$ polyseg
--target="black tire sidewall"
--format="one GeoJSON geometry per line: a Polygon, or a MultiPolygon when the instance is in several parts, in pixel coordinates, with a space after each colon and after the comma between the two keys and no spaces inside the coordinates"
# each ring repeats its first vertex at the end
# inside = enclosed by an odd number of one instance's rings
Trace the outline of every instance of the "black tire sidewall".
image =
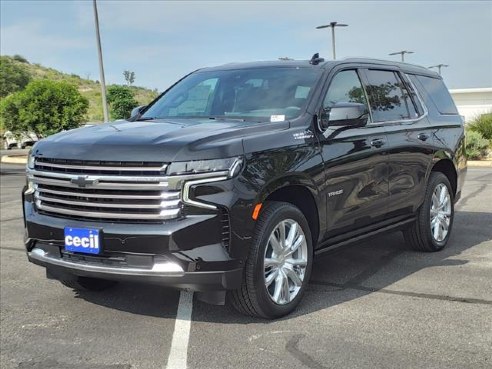
{"type": "Polygon", "coordinates": [[[256,257],[254,261],[254,285],[259,306],[265,316],[274,318],[286,315],[296,308],[303,296],[311,274],[313,258],[313,247],[311,234],[308,222],[300,210],[294,206],[288,203],[272,203],[268,212],[265,211],[267,219],[262,219],[263,223],[263,227],[258,234],[259,237],[255,240],[256,257]],[[299,223],[304,233],[307,242],[308,254],[308,261],[302,286],[298,294],[290,303],[283,305],[279,305],[273,302],[270,297],[264,283],[264,256],[270,234],[273,230],[281,221],[287,219],[292,219],[299,223]]]}

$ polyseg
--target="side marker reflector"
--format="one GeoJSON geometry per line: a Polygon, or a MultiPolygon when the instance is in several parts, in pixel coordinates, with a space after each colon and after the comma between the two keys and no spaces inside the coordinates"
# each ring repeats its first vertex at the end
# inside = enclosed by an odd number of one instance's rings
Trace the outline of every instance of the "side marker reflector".
{"type": "Polygon", "coordinates": [[[258,217],[262,206],[262,203],[260,203],[255,206],[252,214],[252,218],[253,220],[257,220],[258,217]]]}

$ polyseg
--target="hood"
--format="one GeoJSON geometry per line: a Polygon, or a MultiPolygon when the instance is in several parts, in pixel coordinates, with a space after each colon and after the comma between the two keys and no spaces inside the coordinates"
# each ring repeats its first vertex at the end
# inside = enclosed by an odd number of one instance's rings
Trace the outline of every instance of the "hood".
{"type": "Polygon", "coordinates": [[[38,142],[32,152],[37,156],[66,159],[118,161],[160,161],[165,162],[220,158],[236,156],[244,154],[242,142],[243,138],[263,134],[268,131],[285,129],[289,128],[289,123],[277,124],[220,120],[221,121],[182,119],[178,120],[162,120],[130,122],[126,121],[107,123],[96,126],[80,128],[56,134],[38,142]]]}

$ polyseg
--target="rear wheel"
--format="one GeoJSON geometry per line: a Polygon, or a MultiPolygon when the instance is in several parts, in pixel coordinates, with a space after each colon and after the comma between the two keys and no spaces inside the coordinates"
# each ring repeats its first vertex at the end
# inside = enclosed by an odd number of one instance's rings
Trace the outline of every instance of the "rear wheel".
{"type": "Polygon", "coordinates": [[[415,250],[432,252],[441,250],[445,247],[449,239],[453,223],[454,215],[454,198],[452,188],[448,179],[443,173],[437,172],[432,172],[427,186],[424,201],[417,213],[417,219],[413,225],[408,229],[404,231],[404,236],[407,243],[415,250]]]}
{"type": "Polygon", "coordinates": [[[60,280],[61,283],[66,286],[75,290],[101,291],[105,290],[112,287],[118,283],[115,281],[87,277],[75,276],[69,276],[71,277],[66,277],[60,280]]]}
{"type": "Polygon", "coordinates": [[[310,277],[312,262],[313,249],[311,235],[308,223],[301,211],[296,207],[288,203],[278,202],[271,202],[266,205],[257,223],[254,237],[249,256],[245,267],[241,289],[230,292],[230,300],[233,306],[241,313],[252,316],[266,318],[277,318],[292,312],[301,300],[310,277]]]}

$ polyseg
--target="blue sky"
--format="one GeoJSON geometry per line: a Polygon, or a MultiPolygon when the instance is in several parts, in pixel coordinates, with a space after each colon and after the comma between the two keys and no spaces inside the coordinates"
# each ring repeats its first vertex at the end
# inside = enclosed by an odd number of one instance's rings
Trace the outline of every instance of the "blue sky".
{"type": "MultiPolygon", "coordinates": [[[[107,83],[124,83],[123,70],[127,69],[136,72],[136,85],[163,90],[183,75],[197,68],[233,62],[276,59],[285,56],[306,60],[316,51],[326,58],[331,58],[331,41],[329,30],[316,30],[315,26],[333,21],[348,23],[350,27],[337,29],[337,57],[362,56],[398,60],[399,56],[387,56],[391,52],[407,49],[416,52],[406,57],[406,61],[425,66],[441,63],[450,64],[449,68],[443,69],[443,76],[449,88],[492,87],[492,1],[278,1],[117,1],[99,0],[98,5],[107,83]]],[[[93,79],[99,79],[94,28],[92,1],[24,1],[0,0],[0,51],[2,55],[21,54],[30,61],[93,79]]]]}

